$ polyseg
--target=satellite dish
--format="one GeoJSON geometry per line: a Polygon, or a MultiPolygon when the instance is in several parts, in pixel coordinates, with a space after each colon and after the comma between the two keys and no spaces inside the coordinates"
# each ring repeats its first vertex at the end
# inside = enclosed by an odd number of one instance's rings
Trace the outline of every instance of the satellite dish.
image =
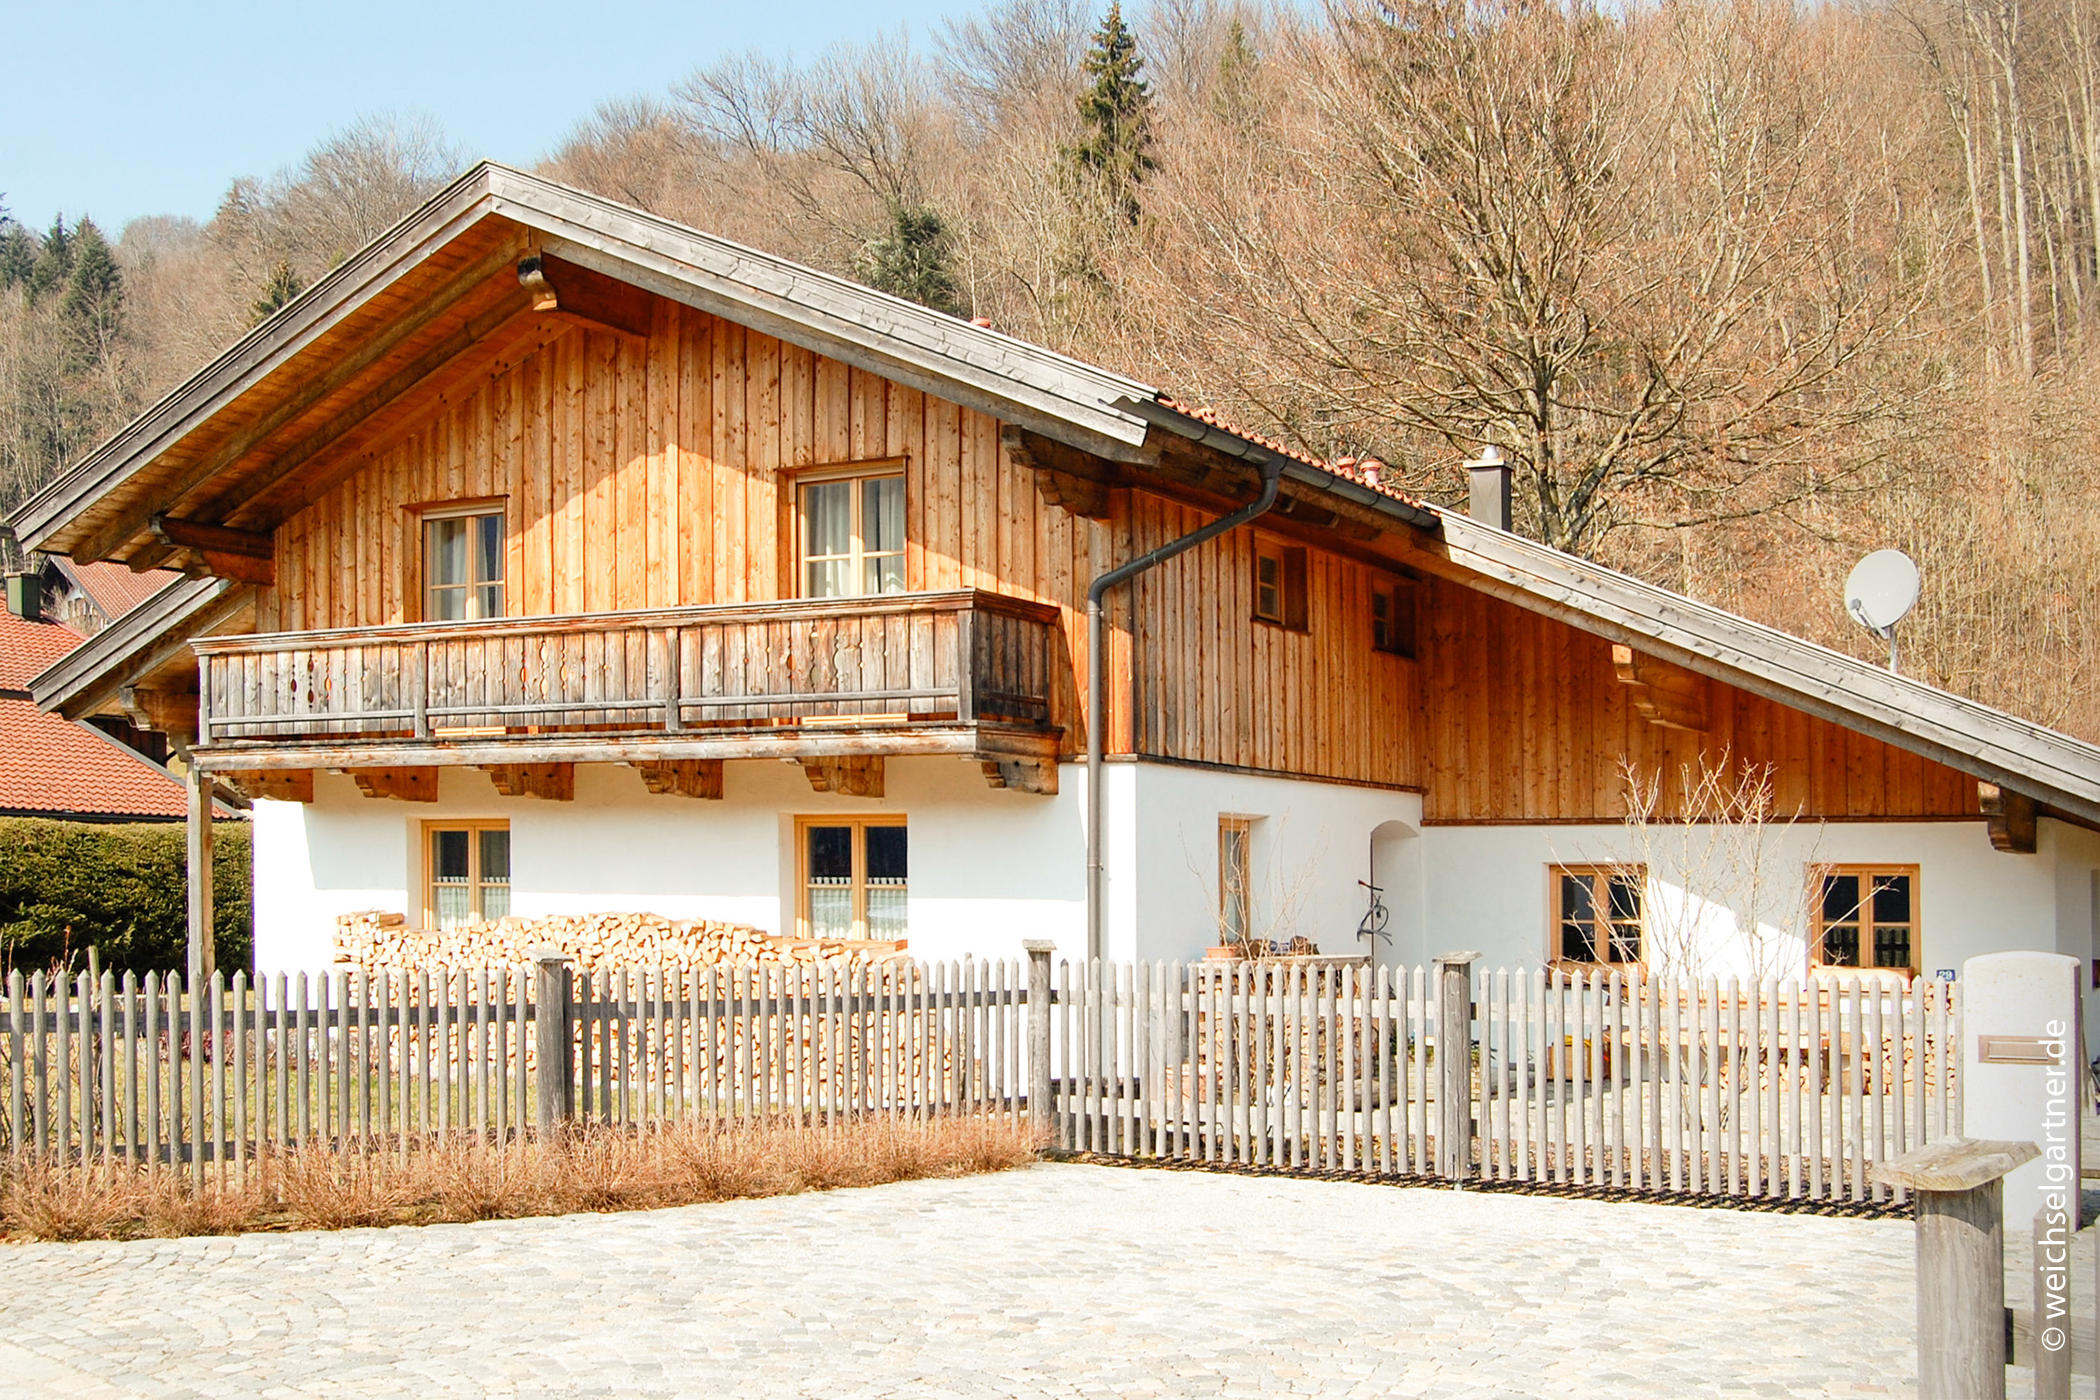
{"type": "Polygon", "coordinates": [[[1890,671],[1897,669],[1893,629],[1914,607],[1920,595],[1921,579],[1916,563],[1900,550],[1886,548],[1865,556],[1848,575],[1845,591],[1845,606],[1849,615],[1866,629],[1890,643],[1890,671]]]}

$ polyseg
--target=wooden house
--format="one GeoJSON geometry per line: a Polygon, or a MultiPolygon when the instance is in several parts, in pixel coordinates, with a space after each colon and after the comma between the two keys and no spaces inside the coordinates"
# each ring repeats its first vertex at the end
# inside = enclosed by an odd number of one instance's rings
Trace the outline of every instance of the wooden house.
{"type": "Polygon", "coordinates": [[[256,798],[256,957],[265,970],[325,965],[339,912],[389,907],[417,920],[624,909],[736,919],[777,931],[903,936],[923,955],[1007,954],[1040,937],[1070,956],[1194,956],[1225,938],[1280,940],[1407,962],[1466,946],[1499,963],[1655,960],[1665,920],[1697,925],[1703,970],[1792,974],[1827,965],[1933,970],[2005,946],[2092,954],[2100,834],[2100,749],[1519,538],[1506,525],[1507,482],[1484,467],[1472,516],[1413,501],[1358,465],[1316,462],[1119,375],[513,169],[483,164],[306,292],[18,511],[11,525],[25,547],[185,575],[40,676],[37,701],[66,715],[145,714],[209,776],[256,798]],[[1680,770],[1747,763],[1771,774],[1776,820],[1746,834],[1677,823],[1680,770]],[[1742,894],[1696,860],[1697,838],[1757,842],[1764,893],[1742,894]],[[1654,821],[1628,827],[1626,772],[1663,783],[1654,821]],[[1361,935],[1372,885],[1383,891],[1384,925],[1361,935]]]}

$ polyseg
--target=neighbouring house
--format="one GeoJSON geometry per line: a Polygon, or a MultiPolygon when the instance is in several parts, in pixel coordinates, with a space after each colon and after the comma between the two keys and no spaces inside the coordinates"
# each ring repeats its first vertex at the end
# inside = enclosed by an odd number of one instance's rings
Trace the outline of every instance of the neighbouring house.
{"type": "Polygon", "coordinates": [[[39,555],[37,573],[42,586],[41,614],[48,620],[59,622],[84,636],[91,636],[180,577],[165,569],[133,570],[116,562],[102,561],[76,562],[62,555],[39,555]]]}
{"type": "Polygon", "coordinates": [[[2027,946],[2092,957],[2100,862],[2100,749],[1512,535],[1502,469],[1478,467],[1470,515],[1408,499],[1365,464],[1316,462],[1119,375],[529,174],[483,164],[338,268],[18,511],[19,542],[83,565],[171,566],[187,573],[40,675],[37,702],[64,715],[145,714],[208,774],[255,796],[256,961],[266,971],[325,965],[340,912],[385,908],[434,925],[493,915],[638,910],[831,936],[905,937],[918,955],[1010,955],[1039,938],[1071,957],[1194,957],[1227,938],[1290,940],[1402,962],[1471,947],[1496,964],[1656,964],[1733,975],[1954,968],[1974,953],[2027,946]],[[1685,792],[1680,774],[1709,775],[1725,797],[1745,764],[1770,782],[1759,820],[1685,792]],[[1647,821],[1628,824],[1628,773],[1651,786],[1647,821]],[[1361,936],[1370,885],[1382,890],[1384,928],[1361,936]]]}
{"type": "Polygon", "coordinates": [[[176,821],[186,817],[186,796],[182,782],[159,763],[119,738],[135,731],[123,716],[93,717],[81,722],[39,709],[32,699],[31,681],[83,644],[80,632],[42,617],[34,573],[10,578],[9,607],[0,613],[0,816],[29,816],[76,821],[176,821]]]}

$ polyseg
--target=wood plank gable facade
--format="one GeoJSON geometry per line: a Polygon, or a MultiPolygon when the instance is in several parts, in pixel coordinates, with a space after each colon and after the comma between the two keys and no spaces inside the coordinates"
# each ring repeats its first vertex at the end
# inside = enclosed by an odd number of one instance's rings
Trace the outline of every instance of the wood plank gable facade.
{"type": "MultiPolygon", "coordinates": [[[[1047,502],[1031,467],[1014,461],[995,418],[670,300],[651,298],[647,338],[576,326],[413,407],[414,422],[276,529],[276,584],[258,591],[257,630],[276,633],[416,622],[420,507],[469,500],[501,501],[507,513],[507,611],[522,618],[765,601],[797,597],[793,492],[799,471],[901,460],[906,474],[906,589],[915,592],[975,587],[1057,606],[1068,660],[1052,706],[1069,754],[1084,744],[1075,677],[1084,675],[1084,588],[1097,573],[1199,527],[1217,508],[1125,486],[1107,492],[1101,521],[1047,502]]],[[[1660,727],[1642,715],[1604,640],[1439,577],[1416,575],[1401,539],[1319,547],[1319,530],[1264,522],[1162,565],[1110,600],[1111,753],[1422,791],[1429,822],[1613,821],[1625,810],[1620,758],[1664,777],[1667,800],[1679,765],[1720,759],[1774,765],[1781,808],[1815,818],[1976,818],[1976,783],[1955,770],[1716,681],[1704,730],[1660,727]],[[1254,551],[1274,528],[1308,548],[1304,630],[1254,619],[1254,551]],[[1421,620],[1417,660],[1372,647],[1371,590],[1413,586],[1421,620]]]]}

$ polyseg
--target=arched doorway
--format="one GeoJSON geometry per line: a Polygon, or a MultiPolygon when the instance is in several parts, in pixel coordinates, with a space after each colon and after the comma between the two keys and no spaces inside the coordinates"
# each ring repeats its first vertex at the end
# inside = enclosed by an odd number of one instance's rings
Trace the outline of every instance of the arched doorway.
{"type": "Polygon", "coordinates": [[[1374,947],[1374,958],[1379,965],[1414,966],[1427,963],[1423,877],[1420,834],[1417,828],[1404,821],[1393,820],[1377,825],[1370,834],[1368,882],[1379,888],[1379,897],[1385,909],[1384,936],[1363,940],[1374,947]]]}

